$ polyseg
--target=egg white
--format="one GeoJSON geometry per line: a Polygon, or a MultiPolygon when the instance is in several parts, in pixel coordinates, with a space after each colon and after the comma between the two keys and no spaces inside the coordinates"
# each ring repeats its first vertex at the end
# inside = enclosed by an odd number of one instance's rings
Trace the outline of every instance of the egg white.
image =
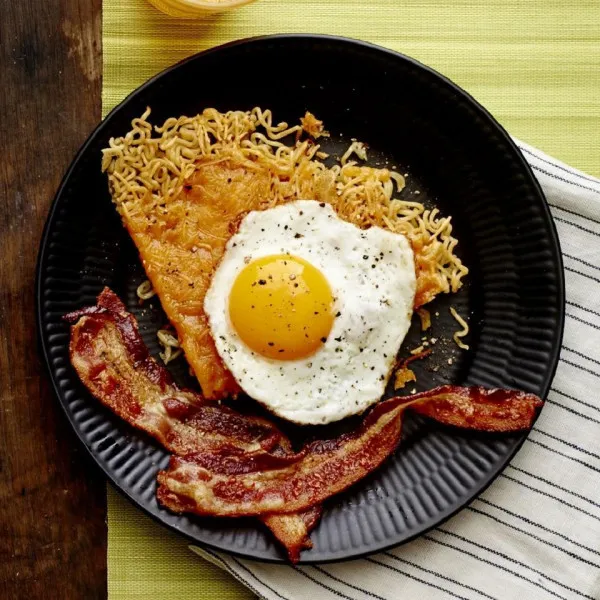
{"type": "Polygon", "coordinates": [[[410,326],[416,283],[413,252],[405,236],[374,227],[364,231],[340,219],[330,205],[310,200],[301,200],[266,210],[250,212],[241,222],[237,233],[231,237],[206,295],[204,306],[218,353],[244,392],[281,417],[300,424],[324,424],[360,413],[381,398],[401,344],[410,326]],[[251,350],[238,336],[229,319],[229,293],[237,276],[249,261],[273,254],[288,254],[305,259],[322,272],[328,281],[335,299],[333,327],[325,343],[311,356],[295,360],[278,360],[267,358],[251,350]]]}

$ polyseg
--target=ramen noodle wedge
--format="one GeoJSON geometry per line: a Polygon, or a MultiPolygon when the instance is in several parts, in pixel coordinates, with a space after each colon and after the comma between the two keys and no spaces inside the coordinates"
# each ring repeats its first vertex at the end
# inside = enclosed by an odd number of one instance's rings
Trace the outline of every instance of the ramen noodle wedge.
{"type": "Polygon", "coordinates": [[[415,308],[430,302],[437,294],[457,291],[462,286],[461,279],[468,271],[454,252],[457,241],[452,235],[451,219],[418,203],[397,198],[404,186],[404,178],[397,172],[358,164],[352,157],[366,158],[366,148],[356,141],[342,163],[327,167],[319,158],[325,155],[303,127],[313,135],[323,135],[322,123],[312,115],[303,117],[302,124],[290,126],[286,123],[274,124],[271,111],[255,108],[250,111],[232,111],[225,113],[210,108],[193,117],[170,118],[161,126],[153,128],[149,121],[150,109],[132,123],[132,129],[123,137],[112,139],[103,153],[103,168],[108,174],[111,194],[124,223],[138,250],[149,280],[175,330],[181,347],[207,398],[216,399],[237,393],[240,389],[217,355],[204,310],[204,299],[216,267],[224,253],[226,244],[245,214],[301,199],[310,199],[331,204],[339,217],[361,228],[376,226],[407,236],[414,252],[417,281],[415,308]]]}

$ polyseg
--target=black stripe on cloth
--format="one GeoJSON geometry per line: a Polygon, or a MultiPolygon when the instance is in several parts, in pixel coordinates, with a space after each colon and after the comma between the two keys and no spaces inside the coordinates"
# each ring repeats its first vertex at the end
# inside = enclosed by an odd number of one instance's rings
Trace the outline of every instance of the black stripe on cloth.
{"type": "Polygon", "coordinates": [[[503,512],[532,526],[537,527],[564,540],[597,556],[600,556],[600,552],[590,547],[575,541],[559,532],[534,521],[522,515],[516,513],[480,497],[476,500],[503,512]]]}
{"type": "Polygon", "coordinates": [[[579,213],[554,204],[548,203],[551,207],[565,212],[574,216],[576,216],[584,220],[587,220],[593,223],[595,223],[600,224],[600,220],[597,220],[591,217],[585,216],[579,213]]]}
{"type": "Polygon", "coordinates": [[[573,306],[582,310],[585,312],[588,312],[595,315],[600,317],[600,312],[598,312],[592,309],[585,307],[581,305],[568,300],[566,300],[566,304],[573,306]]]}
{"type": "Polygon", "coordinates": [[[582,276],[586,278],[600,283],[600,279],[570,267],[564,266],[565,270],[582,276]]]}
{"type": "Polygon", "coordinates": [[[597,232],[591,229],[589,229],[578,224],[567,220],[560,217],[554,216],[554,219],[565,224],[570,225],[587,233],[600,237],[600,232],[597,232]]]}
{"type": "Polygon", "coordinates": [[[383,552],[384,555],[396,561],[401,562],[430,574],[434,575],[458,586],[477,593],[486,598],[493,600],[498,600],[498,599],[478,589],[441,574],[439,572],[428,569],[417,564],[387,552],[383,552]]]}
{"type": "MultiPolygon", "coordinates": [[[[273,593],[277,597],[283,600],[290,600],[290,599],[282,595],[277,591],[269,585],[264,582],[249,569],[233,556],[228,557],[235,562],[237,566],[246,572],[251,576],[261,585],[273,593]]],[[[255,593],[260,597],[264,598],[263,594],[253,589],[254,593],[255,593]]],[[[246,579],[242,582],[249,587],[252,587],[246,583],[246,579]]]]}
{"type": "MultiPolygon", "coordinates": [[[[315,578],[311,576],[307,573],[294,565],[293,569],[298,573],[302,575],[314,583],[327,590],[337,596],[346,600],[352,600],[350,597],[335,589],[329,586],[315,578]]],[[[358,588],[354,588],[360,591],[365,591],[358,588]]],[[[382,599],[380,600],[385,600],[378,596],[375,597],[382,599]]]]}
{"type": "MultiPolygon", "coordinates": [[[[527,569],[554,584],[590,600],[597,600],[592,597],[585,594],[561,582],[550,577],[545,573],[508,555],[473,541],[455,533],[438,527],[435,531],[456,538],[461,541],[472,545],[504,559],[519,566],[527,569]]],[[[479,555],[469,552],[469,551],[449,543],[438,540],[426,534],[423,537],[434,542],[451,548],[461,553],[464,553],[480,561],[498,568],[507,572],[536,586],[541,588],[550,593],[560,598],[564,598],[545,587],[538,582],[518,572],[483,558],[479,555]]]]}
{"type": "Polygon", "coordinates": [[[470,506],[466,508],[475,513],[486,517],[513,530],[524,534],[569,556],[573,558],[596,568],[600,568],[600,564],[595,563],[576,554],[542,538],[539,536],[509,523],[482,510],[470,506]]]}
{"type": "MultiPolygon", "coordinates": [[[[251,583],[244,579],[217,554],[205,548],[201,548],[203,552],[209,555],[220,563],[225,571],[226,571],[238,581],[251,590],[259,598],[265,599],[265,596],[254,587],[251,583]]],[[[243,565],[232,556],[230,558],[240,567],[246,571],[255,579],[260,583],[272,591],[276,596],[282,600],[291,600],[283,596],[268,586],[264,584],[251,572],[243,565]]]]}
{"type": "Polygon", "coordinates": [[[547,398],[546,401],[548,403],[559,407],[586,420],[596,423],[600,424],[600,420],[589,416],[582,413],[560,403],[547,398]]]}
{"type": "Polygon", "coordinates": [[[568,347],[563,344],[563,348],[572,353],[583,358],[599,365],[600,365],[600,360],[593,358],[582,353],[578,351],[568,347]]]}
{"type": "Polygon", "coordinates": [[[571,361],[567,360],[563,356],[560,361],[563,362],[578,369],[588,373],[598,378],[600,378],[600,373],[571,361]]]}
{"type": "Polygon", "coordinates": [[[581,263],[587,266],[596,270],[600,270],[600,267],[582,259],[578,257],[563,252],[563,256],[565,256],[570,259],[581,263]]]}
{"type": "Polygon", "coordinates": [[[592,323],[565,311],[565,316],[566,316],[593,328],[593,329],[600,330],[600,327],[592,323]]]}
{"type": "Polygon", "coordinates": [[[362,593],[379,600],[386,600],[386,599],[370,591],[356,586],[342,579],[335,576],[322,568],[312,564],[312,568],[335,581],[362,593]]]}
{"type": "Polygon", "coordinates": [[[571,495],[589,503],[598,508],[600,508],[600,503],[595,502],[595,501],[569,489],[559,485],[551,481],[536,474],[530,472],[526,470],[515,466],[510,463],[507,467],[516,471],[524,474],[530,477],[538,480],[550,486],[560,490],[571,495]]]}
{"type": "Polygon", "coordinates": [[[424,584],[428,586],[446,593],[460,600],[469,600],[468,598],[459,595],[443,587],[415,576],[393,566],[379,561],[374,560],[373,558],[368,557],[364,560],[382,566],[388,569],[401,574],[409,578],[424,584]]]}
{"type": "Polygon", "coordinates": [[[559,388],[552,387],[551,390],[569,399],[579,403],[595,410],[600,411],[600,407],[584,401],[580,399],[566,393],[558,389],[559,388]]]}
{"type": "Polygon", "coordinates": [[[600,459],[600,455],[585,449],[578,445],[571,442],[565,440],[552,434],[550,434],[534,426],[533,430],[539,433],[556,441],[558,441],[570,447],[595,458],[600,459]]]}
{"type": "Polygon", "coordinates": [[[530,443],[533,443],[546,449],[554,453],[564,457],[580,464],[596,472],[600,473],[600,469],[586,462],[576,458],[572,456],[559,451],[543,443],[533,439],[527,438],[526,441],[530,443]]]}
{"type": "MultiPolygon", "coordinates": [[[[438,540],[428,535],[424,535],[423,538],[438,544],[474,558],[479,561],[485,563],[503,571],[513,575],[516,577],[534,585],[563,600],[567,600],[566,598],[550,590],[541,584],[513,570],[486,559],[452,544],[438,540]]],[[[485,547],[478,544],[473,544],[486,550],[492,551],[485,547]]],[[[523,566],[527,566],[517,561],[513,561],[523,566]]],[[[502,554],[494,552],[492,552],[495,554],[502,554]]],[[[538,573],[543,576],[543,573],[538,573]]],[[[439,529],[437,531],[443,531],[439,529]]],[[[466,541],[464,537],[462,539],[466,541]]]]}
{"type": "Polygon", "coordinates": [[[600,516],[596,515],[577,506],[572,504],[561,498],[552,494],[543,491],[538,488],[529,485],[511,476],[504,473],[501,476],[504,478],[514,482],[530,490],[552,499],[558,502],[562,505],[565,505],[590,517],[593,519],[600,521],[600,516]]]}
{"type": "Polygon", "coordinates": [[[591,187],[565,178],[550,172],[536,165],[530,164],[534,170],[554,179],[574,186],[594,193],[600,195],[600,190],[591,187]]]}
{"type": "Polygon", "coordinates": [[[575,170],[556,163],[548,159],[543,156],[539,155],[532,151],[519,145],[519,148],[524,152],[544,163],[569,174],[570,175],[577,178],[594,183],[600,186],[600,182],[597,178],[585,174],[575,170]]]}

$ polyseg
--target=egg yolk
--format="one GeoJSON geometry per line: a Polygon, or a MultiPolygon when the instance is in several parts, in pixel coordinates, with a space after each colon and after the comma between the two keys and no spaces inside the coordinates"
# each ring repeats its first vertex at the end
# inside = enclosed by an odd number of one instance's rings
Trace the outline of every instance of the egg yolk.
{"type": "Polygon", "coordinates": [[[294,256],[282,254],[262,257],[247,264],[237,277],[232,287],[229,299],[229,312],[231,323],[245,344],[254,351],[266,357],[281,360],[290,360],[304,358],[314,353],[326,341],[334,321],[333,309],[334,299],[329,285],[323,274],[307,261],[294,256]]]}

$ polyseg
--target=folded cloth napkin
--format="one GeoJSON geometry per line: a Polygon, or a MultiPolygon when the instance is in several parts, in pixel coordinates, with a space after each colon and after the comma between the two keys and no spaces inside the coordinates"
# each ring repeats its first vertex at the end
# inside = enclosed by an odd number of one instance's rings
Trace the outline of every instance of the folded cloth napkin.
{"type": "Polygon", "coordinates": [[[544,410],[518,454],[495,482],[481,495],[455,517],[411,543],[363,559],[319,566],[292,566],[261,563],[191,546],[196,553],[227,570],[262,598],[269,600],[339,599],[458,598],[463,600],[498,599],[579,599],[600,600],[600,181],[577,171],[520,142],[520,147],[542,186],[558,230],[564,259],[566,283],[566,321],[560,361],[544,410]]]}

